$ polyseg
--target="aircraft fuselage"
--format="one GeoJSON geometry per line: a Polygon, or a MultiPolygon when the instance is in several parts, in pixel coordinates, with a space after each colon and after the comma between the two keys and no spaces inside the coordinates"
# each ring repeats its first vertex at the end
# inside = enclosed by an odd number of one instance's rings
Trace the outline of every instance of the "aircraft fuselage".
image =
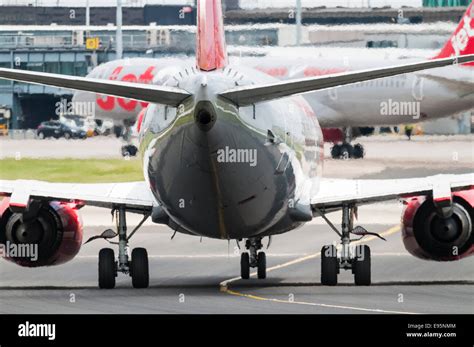
{"type": "Polygon", "coordinates": [[[149,182],[154,195],[179,231],[202,236],[226,239],[239,239],[285,232],[299,226],[306,219],[310,219],[309,198],[318,188],[318,179],[321,175],[323,150],[323,140],[320,126],[312,109],[302,97],[295,97],[239,108],[228,100],[215,96],[219,92],[240,85],[268,81],[273,79],[256,70],[229,67],[208,73],[189,68],[184,74],[173,76],[169,83],[189,91],[194,95],[175,108],[152,104],[147,107],[141,126],[140,137],[145,177],[149,182]]]}

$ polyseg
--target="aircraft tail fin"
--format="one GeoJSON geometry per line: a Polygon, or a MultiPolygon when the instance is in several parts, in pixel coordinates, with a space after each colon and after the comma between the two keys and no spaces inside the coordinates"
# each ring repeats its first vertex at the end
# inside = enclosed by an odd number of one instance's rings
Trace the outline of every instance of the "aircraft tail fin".
{"type": "MultiPolygon", "coordinates": [[[[474,2],[471,3],[462,17],[456,29],[451,37],[440,51],[434,58],[444,58],[456,56],[474,54],[474,2]]],[[[474,63],[469,63],[464,65],[474,66],[474,63]]]]}
{"type": "Polygon", "coordinates": [[[209,71],[225,67],[228,61],[225,40],[221,0],[198,0],[197,5],[197,23],[196,46],[196,64],[199,69],[205,71],[209,71]]]}

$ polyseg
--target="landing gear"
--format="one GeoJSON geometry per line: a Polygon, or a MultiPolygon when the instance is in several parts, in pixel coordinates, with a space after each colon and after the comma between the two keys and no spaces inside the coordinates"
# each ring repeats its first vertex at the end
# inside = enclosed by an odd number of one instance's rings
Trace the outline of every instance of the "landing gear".
{"type": "Polygon", "coordinates": [[[123,157],[125,157],[136,156],[138,149],[137,147],[131,144],[129,144],[121,147],[121,153],[123,157]]]}
{"type": "Polygon", "coordinates": [[[352,158],[355,159],[359,159],[363,158],[365,154],[364,147],[360,144],[356,144],[353,146],[349,143],[345,142],[341,144],[334,144],[334,145],[331,149],[331,157],[334,159],[348,159],[352,158]]]}
{"type": "Polygon", "coordinates": [[[337,276],[339,272],[339,262],[337,256],[337,250],[335,246],[329,246],[327,245],[322,247],[321,254],[321,283],[324,285],[333,286],[337,284],[337,276]]]}
{"type": "Polygon", "coordinates": [[[370,248],[366,245],[357,245],[356,250],[356,255],[353,264],[352,271],[354,275],[355,285],[362,285],[367,286],[371,284],[371,267],[370,248]]]}
{"type": "Polygon", "coordinates": [[[353,228],[353,219],[355,207],[350,205],[343,205],[342,212],[342,230],[340,233],[322,212],[318,210],[319,214],[323,217],[330,227],[340,236],[341,242],[340,255],[334,245],[327,245],[322,248],[321,253],[321,284],[333,286],[337,284],[337,276],[341,269],[346,270],[351,270],[354,275],[354,280],[356,285],[362,285],[367,286],[371,284],[371,254],[369,246],[365,245],[357,245],[355,249],[351,249],[350,242],[355,241],[350,239],[350,234],[361,236],[361,238],[367,235],[375,235],[384,240],[382,237],[374,233],[367,232],[364,228],[360,227],[353,228]]]}
{"type": "MultiPolygon", "coordinates": [[[[133,249],[130,261],[128,254],[128,242],[131,237],[145,221],[149,217],[146,214],[143,219],[127,238],[126,209],[122,206],[115,210],[118,227],[118,243],[110,242],[118,245],[118,259],[115,258],[114,251],[109,248],[101,249],[99,253],[98,278],[99,282],[99,287],[103,289],[111,289],[115,287],[115,282],[118,272],[129,274],[132,278],[132,283],[134,288],[146,288],[149,284],[149,268],[147,251],[143,248],[137,248],[133,249]]],[[[107,234],[112,230],[107,230],[101,238],[108,239],[114,236],[107,234]]]]}
{"type": "Polygon", "coordinates": [[[352,133],[352,129],[349,127],[344,129],[344,140],[342,144],[335,144],[331,149],[331,157],[334,159],[349,159],[351,158],[355,159],[359,159],[363,158],[365,154],[364,147],[360,144],[350,145],[353,138],[352,133]]]}
{"type": "Polygon", "coordinates": [[[266,254],[263,252],[259,252],[257,258],[257,275],[259,279],[265,279],[266,277],[266,254]]]}
{"type": "Polygon", "coordinates": [[[266,256],[265,252],[258,252],[262,247],[261,238],[253,238],[246,240],[245,245],[249,252],[243,252],[241,255],[241,279],[249,279],[250,275],[250,268],[257,268],[257,277],[260,279],[266,279],[266,256]]]}
{"type": "Polygon", "coordinates": [[[241,275],[242,279],[249,279],[250,275],[250,265],[249,254],[246,252],[245,252],[241,254],[241,264],[240,262],[241,268],[241,275]]]}
{"type": "Polygon", "coordinates": [[[142,248],[135,248],[132,252],[130,268],[130,274],[132,278],[132,283],[134,288],[147,288],[149,284],[149,272],[148,257],[146,249],[142,248]]]}
{"type": "Polygon", "coordinates": [[[99,255],[98,270],[98,274],[99,288],[104,289],[111,289],[115,287],[115,279],[117,275],[117,271],[114,253],[112,249],[108,248],[100,249],[99,255]]]}

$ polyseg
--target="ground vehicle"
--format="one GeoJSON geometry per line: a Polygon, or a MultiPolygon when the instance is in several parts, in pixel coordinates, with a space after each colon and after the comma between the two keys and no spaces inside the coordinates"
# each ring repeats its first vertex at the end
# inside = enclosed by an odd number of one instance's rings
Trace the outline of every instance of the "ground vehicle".
{"type": "Polygon", "coordinates": [[[91,137],[95,135],[97,126],[93,118],[88,117],[86,118],[78,115],[70,114],[65,114],[60,116],[59,121],[64,124],[72,128],[86,132],[87,137],[91,137]]]}
{"type": "Polygon", "coordinates": [[[94,131],[94,136],[100,136],[98,135],[106,136],[110,135],[112,133],[114,126],[113,121],[109,120],[98,119],[94,119],[95,126],[94,131]]]}
{"type": "Polygon", "coordinates": [[[6,136],[7,134],[8,136],[9,122],[11,115],[11,110],[7,108],[4,108],[0,107],[0,135],[6,136]]]}
{"type": "Polygon", "coordinates": [[[50,137],[58,138],[63,137],[66,139],[75,138],[79,138],[84,139],[87,137],[87,133],[83,130],[67,125],[58,121],[45,121],[47,122],[42,122],[39,126],[37,130],[37,137],[41,139],[45,138],[50,137]]]}

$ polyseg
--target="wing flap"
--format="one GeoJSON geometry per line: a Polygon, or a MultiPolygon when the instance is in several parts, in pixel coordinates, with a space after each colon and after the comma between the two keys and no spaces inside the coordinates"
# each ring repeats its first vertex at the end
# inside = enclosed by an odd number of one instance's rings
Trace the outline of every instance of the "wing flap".
{"type": "Polygon", "coordinates": [[[365,204],[369,203],[385,201],[417,195],[423,195],[446,196],[448,190],[454,191],[459,190],[469,189],[474,186],[474,174],[464,174],[460,175],[438,175],[421,178],[395,179],[362,179],[358,180],[322,178],[319,192],[311,198],[311,204],[313,207],[330,208],[337,208],[347,203],[365,204]]]}

